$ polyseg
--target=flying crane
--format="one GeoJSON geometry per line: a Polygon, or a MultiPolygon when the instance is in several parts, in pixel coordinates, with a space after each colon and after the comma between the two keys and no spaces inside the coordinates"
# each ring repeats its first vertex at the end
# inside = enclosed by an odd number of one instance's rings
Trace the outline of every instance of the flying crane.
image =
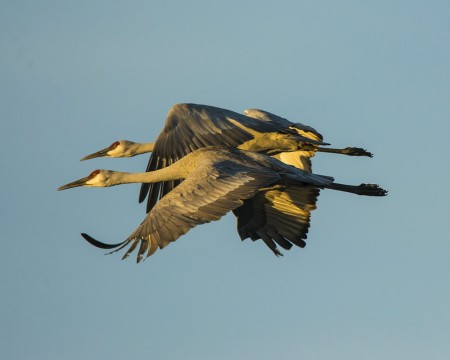
{"type": "Polygon", "coordinates": [[[197,225],[218,220],[228,212],[233,210],[238,218],[238,231],[241,237],[261,238],[276,255],[282,255],[276,245],[289,249],[294,244],[304,248],[309,225],[310,211],[314,209],[319,189],[330,189],[368,196],[384,196],[388,193],[377,185],[371,184],[363,184],[356,186],[335,183],[333,177],[314,174],[288,165],[267,155],[224,146],[211,146],[195,150],[167,167],[143,173],[126,173],[107,170],[95,170],[88,176],[60,187],[58,191],[81,186],[105,187],[129,183],[151,183],[185,179],[182,183],[168,193],[152,208],[138,228],[123,242],[116,244],[106,244],[98,241],[86,234],[82,234],[85,239],[97,247],[119,250],[130,245],[124,256],[125,259],[140,244],[137,256],[137,263],[145,256],[150,256],[159,248],[163,248],[197,225]],[[280,206],[273,204],[267,208],[254,199],[270,199],[267,193],[278,191],[294,197],[280,206]],[[252,214],[248,214],[246,206],[251,206],[252,214]]]}
{"type": "MultiPolygon", "coordinates": [[[[138,143],[126,140],[116,141],[106,148],[84,157],[80,160],[85,160],[100,157],[129,157],[145,153],[152,152],[146,171],[152,171],[161,169],[174,163],[192,151],[208,146],[224,145],[266,154],[278,159],[285,163],[310,172],[312,171],[310,158],[317,152],[325,152],[356,156],[365,156],[372,157],[371,153],[362,148],[352,147],[341,149],[326,148],[321,134],[311,127],[300,123],[295,123],[274,114],[258,109],[246,109],[243,114],[212,106],[193,104],[175,104],[169,111],[165,125],[155,142],[149,143],[138,143]]],[[[138,202],[144,201],[148,193],[147,212],[151,210],[158,200],[168,193],[182,181],[174,180],[142,184],[138,202]]]]}

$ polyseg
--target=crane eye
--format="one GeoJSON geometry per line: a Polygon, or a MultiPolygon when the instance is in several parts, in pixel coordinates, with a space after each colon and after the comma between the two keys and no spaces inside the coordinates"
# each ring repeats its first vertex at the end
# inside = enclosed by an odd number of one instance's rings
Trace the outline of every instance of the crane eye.
{"type": "Polygon", "coordinates": [[[120,142],[118,141],[116,141],[110,145],[109,149],[112,150],[116,148],[116,147],[120,145],[120,142]]]}
{"type": "Polygon", "coordinates": [[[90,179],[94,178],[95,176],[99,174],[101,170],[97,169],[98,170],[94,170],[88,177],[90,179]]]}

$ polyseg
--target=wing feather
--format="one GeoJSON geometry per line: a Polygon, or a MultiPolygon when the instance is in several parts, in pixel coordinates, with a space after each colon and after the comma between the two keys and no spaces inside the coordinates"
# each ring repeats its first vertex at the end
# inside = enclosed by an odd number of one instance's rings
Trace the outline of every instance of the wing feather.
{"type": "Polygon", "coordinates": [[[276,255],[281,255],[276,247],[275,243],[286,249],[290,248],[287,242],[303,248],[306,244],[305,242],[310,224],[310,219],[311,211],[315,209],[317,200],[319,193],[319,189],[308,186],[302,187],[280,187],[259,192],[253,198],[246,200],[242,206],[234,211],[238,221],[238,231],[242,240],[250,237],[253,240],[262,239],[276,255]]]}
{"type": "MultiPolygon", "coordinates": [[[[156,141],[146,171],[151,171],[162,168],[180,159],[189,153],[204,147],[220,145],[235,147],[254,138],[254,133],[275,133],[280,131],[280,122],[272,121],[264,121],[228,110],[205,105],[187,104],[176,104],[170,110],[164,127],[156,141]]],[[[161,187],[161,183],[149,184],[142,184],[138,200],[142,202],[148,194],[147,213],[155,206],[156,202],[181,182],[165,182],[161,187]]],[[[283,132],[298,136],[298,132],[291,129],[287,126],[283,126],[283,132]]],[[[293,124],[286,120],[288,125],[293,124]]]]}
{"type": "Polygon", "coordinates": [[[125,258],[141,243],[137,258],[138,263],[143,258],[145,251],[149,249],[147,256],[151,255],[158,247],[162,249],[195,226],[217,220],[228,212],[241,206],[245,200],[255,195],[260,188],[269,186],[280,179],[278,173],[266,168],[253,166],[246,164],[240,164],[234,161],[209,162],[203,162],[194,169],[186,180],[161,199],[147,215],[143,222],[128,238],[120,248],[132,244],[123,257],[125,258]],[[150,244],[142,245],[143,241],[150,244]]]}
{"type": "Polygon", "coordinates": [[[244,114],[250,117],[264,121],[271,122],[275,124],[279,124],[279,126],[283,126],[288,127],[295,131],[299,134],[312,140],[318,141],[322,141],[323,137],[317,130],[310,126],[305,125],[301,123],[294,123],[286,119],[272,113],[259,109],[244,109],[244,114]]]}
{"type": "MultiPolygon", "coordinates": [[[[320,142],[323,140],[323,136],[318,131],[311,127],[300,123],[293,123],[286,119],[266,111],[258,109],[248,109],[243,112],[249,116],[262,121],[269,121],[288,127],[300,135],[310,140],[320,142]]],[[[309,143],[307,146],[310,150],[304,150],[288,152],[281,152],[273,156],[285,163],[307,171],[312,172],[312,166],[310,158],[314,156],[318,146],[313,143],[309,143]]]]}

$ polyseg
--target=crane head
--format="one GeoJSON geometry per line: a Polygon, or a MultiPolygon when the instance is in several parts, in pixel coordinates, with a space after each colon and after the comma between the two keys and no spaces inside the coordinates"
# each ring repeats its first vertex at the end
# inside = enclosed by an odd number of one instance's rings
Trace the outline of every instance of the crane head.
{"type": "Polygon", "coordinates": [[[125,157],[130,157],[135,155],[135,148],[136,143],[126,140],[119,140],[114,142],[109,146],[101,150],[86,156],[79,160],[82,161],[99,157],[110,157],[114,158],[125,157]]]}
{"type": "Polygon", "coordinates": [[[88,176],[75,181],[69,183],[58,188],[57,190],[64,190],[76,187],[84,186],[91,187],[106,187],[114,185],[110,180],[112,179],[112,175],[116,172],[109,170],[103,170],[97,169],[92,172],[88,176]]]}

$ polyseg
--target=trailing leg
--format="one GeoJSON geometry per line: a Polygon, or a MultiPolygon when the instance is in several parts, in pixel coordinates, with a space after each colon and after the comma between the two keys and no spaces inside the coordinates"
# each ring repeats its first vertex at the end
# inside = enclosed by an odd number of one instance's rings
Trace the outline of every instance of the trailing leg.
{"type": "Polygon", "coordinates": [[[354,147],[347,147],[343,149],[336,149],[332,148],[318,147],[316,152],[323,152],[341,154],[351,156],[362,156],[373,157],[373,154],[362,148],[354,147]]]}

